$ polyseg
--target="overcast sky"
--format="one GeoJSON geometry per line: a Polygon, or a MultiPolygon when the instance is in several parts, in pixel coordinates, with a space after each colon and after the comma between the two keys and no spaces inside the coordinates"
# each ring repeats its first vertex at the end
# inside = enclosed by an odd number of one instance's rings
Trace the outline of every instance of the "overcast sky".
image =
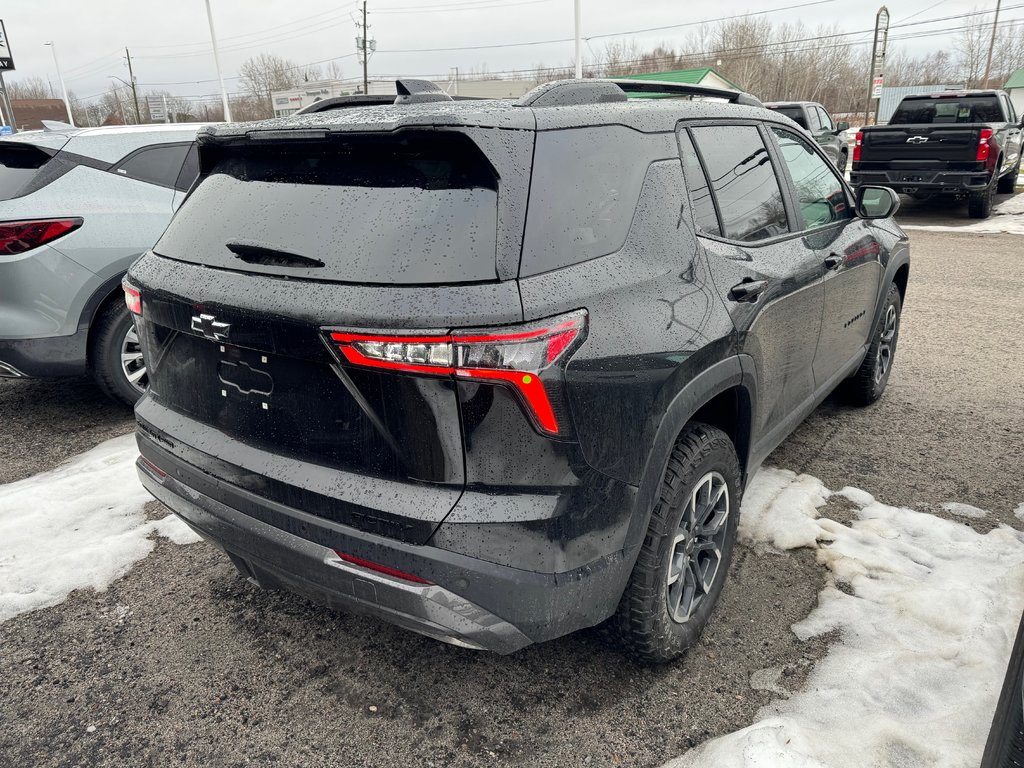
{"type": "MultiPolygon", "coordinates": [[[[218,88],[203,0],[18,0],[3,7],[5,26],[17,69],[8,79],[37,75],[50,78],[59,98],[59,87],[48,41],[55,40],[67,87],[80,97],[94,97],[109,87],[111,75],[128,79],[123,47],[129,46],[140,90],[163,89],[179,95],[216,97],[218,88]]],[[[369,0],[370,35],[379,48],[370,61],[370,76],[444,74],[457,67],[464,73],[485,68],[494,71],[570,64],[573,53],[573,0],[369,0]],[[464,47],[537,42],[544,44],[471,50],[464,47]],[[445,51],[412,51],[427,48],[464,48],[445,51]]],[[[356,20],[361,3],[326,0],[211,0],[228,91],[238,91],[238,67],[249,56],[268,51],[301,64],[336,59],[345,78],[362,74],[355,54],[356,20]]],[[[583,45],[586,56],[597,56],[611,40],[635,38],[639,44],[676,43],[693,30],[685,27],[631,35],[626,33],[652,27],[690,23],[722,16],[802,4],[811,0],[722,0],[699,3],[676,0],[583,0],[583,36],[593,38],[583,45]]],[[[799,9],[770,13],[766,17],[778,22],[802,20],[809,25],[840,23],[845,31],[871,29],[879,3],[860,0],[825,0],[799,9]]],[[[996,4],[972,0],[894,0],[888,3],[893,24],[949,16],[996,4]]],[[[916,41],[892,42],[890,51],[902,46],[914,52],[950,45],[950,38],[931,37],[916,41]]],[[[955,26],[963,22],[946,21],[904,29],[918,32],[955,26]]],[[[1011,1],[1003,16],[1008,19],[1024,16],[1019,3],[1011,1]]]]}

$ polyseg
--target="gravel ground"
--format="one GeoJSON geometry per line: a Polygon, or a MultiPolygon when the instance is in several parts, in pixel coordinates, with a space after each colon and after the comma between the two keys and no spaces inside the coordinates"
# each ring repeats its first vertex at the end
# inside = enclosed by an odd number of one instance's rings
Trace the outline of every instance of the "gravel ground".
{"type": "MultiPolygon", "coordinates": [[[[825,575],[806,552],[766,554],[739,548],[720,606],[701,642],[680,663],[652,669],[635,666],[610,649],[590,630],[502,658],[446,646],[372,620],[328,612],[292,595],[260,592],[243,581],[215,549],[204,543],[180,548],[160,539],[153,553],[104,593],[77,592],[61,605],[0,624],[0,765],[44,766],[255,765],[451,766],[528,764],[532,766],[657,765],[709,737],[744,727],[774,694],[750,688],[751,674],[764,667],[783,666],[782,684],[795,690],[827,647],[823,639],[801,644],[788,628],[813,607],[825,575]]],[[[1016,287],[1024,278],[1024,255],[1019,237],[914,232],[910,288],[893,375],[883,401],[868,410],[851,409],[830,398],[769,458],[769,464],[817,475],[832,489],[854,484],[887,502],[941,513],[940,502],[956,500],[994,511],[995,516],[969,522],[983,531],[997,521],[1020,525],[1010,511],[1024,500],[1024,413],[1024,347],[1018,329],[1024,301],[1016,287]]],[[[103,401],[87,382],[0,382],[0,482],[27,477],[132,427],[127,412],[103,401]]],[[[826,511],[843,520],[841,499],[826,511]]]]}

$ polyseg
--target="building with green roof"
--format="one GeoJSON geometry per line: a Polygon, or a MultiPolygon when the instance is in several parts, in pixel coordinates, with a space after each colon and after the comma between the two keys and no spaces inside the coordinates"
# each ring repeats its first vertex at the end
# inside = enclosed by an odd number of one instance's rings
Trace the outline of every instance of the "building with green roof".
{"type": "Polygon", "coordinates": [[[639,79],[678,83],[736,90],[744,90],[710,67],[630,75],[624,76],[630,79],[639,79]]]}
{"type": "Polygon", "coordinates": [[[1024,113],[1024,68],[1020,68],[1011,74],[1004,87],[1010,98],[1019,119],[1024,113]]]}

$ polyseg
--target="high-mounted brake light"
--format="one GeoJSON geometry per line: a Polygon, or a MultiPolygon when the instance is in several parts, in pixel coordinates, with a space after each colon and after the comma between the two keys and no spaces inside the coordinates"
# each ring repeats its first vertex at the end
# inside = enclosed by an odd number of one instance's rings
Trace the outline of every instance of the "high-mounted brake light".
{"type": "Polygon", "coordinates": [[[852,160],[856,162],[860,161],[862,148],[863,135],[863,131],[858,131],[855,136],[855,143],[853,149],[853,153],[852,160]]]}
{"type": "Polygon", "coordinates": [[[415,575],[388,566],[335,550],[335,552],[342,561],[373,571],[414,583],[426,585],[431,585],[432,582],[415,575]]]}
{"type": "Polygon", "coordinates": [[[992,129],[986,128],[981,129],[977,148],[976,159],[978,161],[984,161],[988,159],[990,151],[990,140],[993,135],[992,129]]]}
{"type": "Polygon", "coordinates": [[[141,298],[140,291],[129,283],[125,278],[121,283],[124,291],[126,306],[132,314],[141,315],[142,311],[141,298]]]}
{"type": "Polygon", "coordinates": [[[490,332],[457,332],[441,335],[385,335],[339,332],[331,332],[330,336],[346,360],[354,365],[426,375],[445,376],[506,384],[513,388],[541,430],[554,436],[560,431],[557,417],[540,374],[561,359],[585,333],[587,314],[582,310],[524,329],[512,329],[490,332]]]}
{"type": "Polygon", "coordinates": [[[79,217],[68,217],[70,218],[0,222],[0,254],[11,255],[16,255],[41,246],[57,239],[69,233],[82,225],[83,219],[79,217]]]}

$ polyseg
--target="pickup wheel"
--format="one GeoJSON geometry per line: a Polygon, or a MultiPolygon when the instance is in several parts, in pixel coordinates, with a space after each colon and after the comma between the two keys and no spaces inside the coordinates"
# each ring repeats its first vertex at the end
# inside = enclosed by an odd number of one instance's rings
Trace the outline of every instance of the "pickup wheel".
{"type": "Polygon", "coordinates": [[[988,187],[984,190],[969,193],[968,200],[968,210],[970,218],[977,218],[982,219],[987,218],[991,215],[997,183],[997,179],[994,175],[988,187]]]}
{"type": "Polygon", "coordinates": [[[844,151],[840,151],[837,160],[836,165],[837,169],[841,174],[845,173],[847,165],[848,159],[848,152],[844,151]]]}
{"type": "Polygon", "coordinates": [[[618,645],[642,662],[666,662],[677,658],[698,640],[711,615],[723,587],[731,559],[741,501],[740,471],[735,449],[727,435],[719,429],[700,423],[692,423],[682,432],[673,448],[641,550],[616,612],[605,626],[618,645]]]}
{"type": "Polygon", "coordinates": [[[901,313],[901,296],[896,284],[892,283],[889,288],[879,321],[874,331],[868,351],[860,367],[854,375],[841,384],[842,392],[850,403],[859,406],[866,406],[878,401],[885,389],[891,372],[898,341],[901,313]]]}
{"type": "Polygon", "coordinates": [[[1014,194],[1016,186],[1021,164],[1020,158],[1013,170],[1008,174],[999,180],[997,190],[1000,193],[1014,194]]]}

